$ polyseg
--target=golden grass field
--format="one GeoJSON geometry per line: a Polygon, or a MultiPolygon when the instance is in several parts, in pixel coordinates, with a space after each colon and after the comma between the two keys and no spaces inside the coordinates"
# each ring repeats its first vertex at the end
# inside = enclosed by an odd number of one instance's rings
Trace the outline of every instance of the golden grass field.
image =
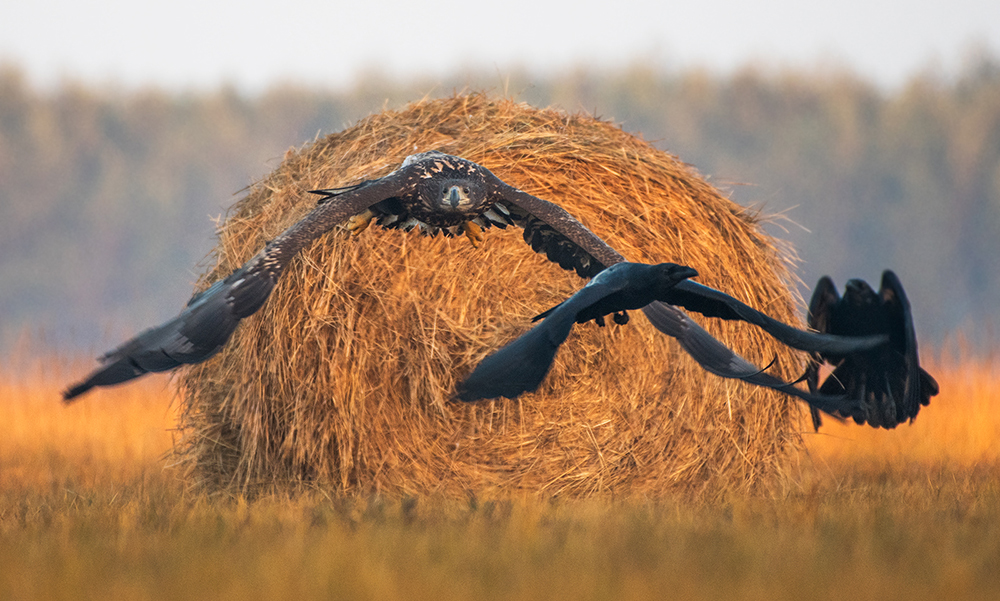
{"type": "Polygon", "coordinates": [[[926,362],[943,390],[913,423],[889,432],[828,423],[820,435],[808,433],[794,467],[772,491],[750,498],[725,494],[704,498],[554,500],[538,498],[457,501],[428,498],[328,498],[320,490],[293,497],[234,498],[208,497],[190,490],[170,455],[177,416],[167,378],[155,375],[122,387],[95,392],[68,408],[59,403],[60,388],[93,365],[89,358],[65,358],[51,352],[27,352],[2,364],[0,377],[0,599],[743,599],[1000,599],[1000,423],[1000,356],[960,350],[926,362]]]}

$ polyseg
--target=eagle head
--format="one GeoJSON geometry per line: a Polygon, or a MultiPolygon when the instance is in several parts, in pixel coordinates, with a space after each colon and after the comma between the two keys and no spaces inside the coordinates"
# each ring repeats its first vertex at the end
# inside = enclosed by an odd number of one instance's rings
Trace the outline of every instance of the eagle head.
{"type": "Polygon", "coordinates": [[[481,183],[470,179],[457,179],[450,178],[432,181],[422,199],[430,212],[445,214],[452,214],[477,215],[482,212],[486,197],[485,191],[481,183]]]}

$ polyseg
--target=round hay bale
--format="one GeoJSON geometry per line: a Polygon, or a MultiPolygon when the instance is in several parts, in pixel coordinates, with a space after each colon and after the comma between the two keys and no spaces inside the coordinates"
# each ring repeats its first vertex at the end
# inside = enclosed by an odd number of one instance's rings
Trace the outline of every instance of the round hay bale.
{"type": "MultiPolygon", "coordinates": [[[[628,326],[576,326],[539,391],[519,398],[468,405],[449,400],[457,382],[489,353],[529,329],[531,317],[565,298],[586,282],[530,251],[517,228],[487,230],[487,241],[477,250],[464,238],[429,237],[372,227],[351,240],[339,229],[327,234],[296,257],[262,310],[244,322],[219,356],[182,374],[184,449],[198,482],[211,488],[242,490],[309,482],[330,490],[353,493],[484,495],[530,491],[545,495],[650,494],[665,491],[755,487],[776,474],[799,429],[795,401],[778,394],[708,374],[637,312],[628,326]]],[[[288,154],[282,164],[233,207],[221,230],[213,268],[202,279],[202,286],[226,275],[314,207],[317,198],[306,191],[386,175],[414,152],[437,149],[478,162],[512,185],[562,206],[632,261],[685,263],[701,272],[698,279],[790,323],[797,323],[788,289],[786,261],[751,212],[731,202],[680,161],[605,121],[473,94],[415,103],[400,111],[386,111],[288,154]]],[[[800,359],[752,327],[699,318],[714,335],[760,366],[778,357],[773,372],[786,378],[799,373],[800,359]]]]}

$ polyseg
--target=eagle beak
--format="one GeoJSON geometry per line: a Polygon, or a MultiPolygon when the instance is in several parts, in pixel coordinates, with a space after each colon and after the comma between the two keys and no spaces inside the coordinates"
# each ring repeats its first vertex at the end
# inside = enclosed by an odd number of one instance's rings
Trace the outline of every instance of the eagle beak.
{"type": "Polygon", "coordinates": [[[446,199],[453,209],[457,209],[462,199],[461,191],[458,186],[450,186],[446,199]]]}

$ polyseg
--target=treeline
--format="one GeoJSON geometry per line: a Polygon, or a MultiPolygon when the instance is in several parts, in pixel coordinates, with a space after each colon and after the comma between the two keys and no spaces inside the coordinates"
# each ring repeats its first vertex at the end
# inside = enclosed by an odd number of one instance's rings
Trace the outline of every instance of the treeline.
{"type": "Polygon", "coordinates": [[[749,70],[723,79],[700,72],[666,74],[638,66],[621,72],[578,72],[542,81],[517,72],[507,77],[465,75],[443,84],[419,81],[397,84],[374,78],[342,93],[283,87],[251,98],[226,88],[202,94],[94,89],[71,83],[51,92],[34,89],[15,68],[0,71],[0,347],[25,328],[44,331],[58,342],[96,347],[173,315],[187,299],[200,261],[214,245],[212,218],[223,214],[240,190],[275,167],[285,151],[385,107],[468,88],[504,93],[535,105],[596,113],[682,157],[740,202],[787,214],[792,222],[771,231],[794,241],[804,262],[798,272],[809,285],[826,273],[839,283],[860,276],[876,283],[883,267],[898,271],[914,303],[921,337],[939,336],[963,325],[990,320],[1000,288],[996,261],[1000,248],[1000,63],[984,58],[952,82],[924,76],[889,94],[847,74],[769,73],[749,70]]]}

